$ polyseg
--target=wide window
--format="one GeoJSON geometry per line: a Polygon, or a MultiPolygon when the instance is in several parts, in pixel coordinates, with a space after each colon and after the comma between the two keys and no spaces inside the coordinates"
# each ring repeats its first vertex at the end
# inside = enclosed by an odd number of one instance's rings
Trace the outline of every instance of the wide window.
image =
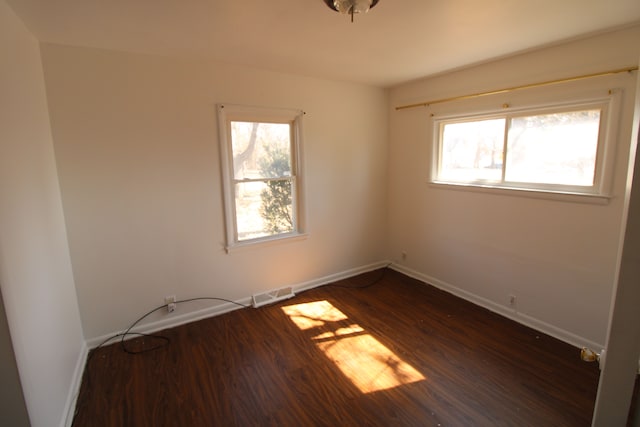
{"type": "Polygon", "coordinates": [[[299,157],[301,112],[297,111],[243,107],[230,105],[220,105],[218,109],[221,138],[221,152],[224,188],[227,235],[227,249],[246,244],[298,236],[301,231],[300,204],[300,166],[299,157]]]}
{"type": "Polygon", "coordinates": [[[610,99],[568,105],[540,107],[491,114],[459,116],[434,119],[435,152],[432,182],[458,185],[528,190],[573,194],[604,195],[607,189],[607,158],[612,158],[610,137],[607,127],[611,114],[610,99]]]}

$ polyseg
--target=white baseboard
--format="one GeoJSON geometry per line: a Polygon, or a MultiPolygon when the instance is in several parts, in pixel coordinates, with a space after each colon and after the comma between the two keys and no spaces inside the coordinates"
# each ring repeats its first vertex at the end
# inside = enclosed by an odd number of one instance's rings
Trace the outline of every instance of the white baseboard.
{"type": "Polygon", "coordinates": [[[450,284],[435,278],[411,269],[405,266],[393,263],[388,267],[392,269],[413,278],[424,282],[491,311],[548,335],[553,337],[578,348],[586,347],[598,350],[604,348],[603,344],[592,341],[528,315],[514,311],[508,307],[496,303],[492,301],[469,292],[450,284]]]}
{"type": "MultiPolygon", "coordinates": [[[[405,266],[387,261],[378,262],[347,270],[291,286],[297,294],[301,292],[381,268],[388,266],[392,269],[433,286],[529,327],[551,336],[578,348],[585,347],[596,349],[603,349],[603,344],[592,341],[528,315],[514,311],[507,307],[459,288],[443,281],[411,269],[405,266]]],[[[234,311],[243,307],[232,303],[225,303],[216,306],[193,311],[137,326],[134,331],[140,333],[151,333],[234,311]]],[[[92,349],[107,339],[123,332],[119,331],[87,340],[88,349],[92,349]]],[[[251,296],[234,301],[237,303],[249,306],[251,305],[251,296]]],[[[136,337],[133,334],[130,338],[136,337]]]]}
{"type": "MultiPolygon", "coordinates": [[[[153,322],[141,324],[135,327],[131,332],[143,333],[147,334],[174,327],[215,316],[227,313],[244,307],[230,302],[211,307],[192,311],[182,314],[153,322]]],[[[291,286],[295,292],[300,292],[340,280],[344,279],[381,268],[390,265],[390,261],[382,261],[347,270],[291,286]]],[[[123,332],[119,331],[93,338],[87,340],[87,345],[91,350],[106,340],[123,332]]],[[[243,298],[234,302],[247,306],[251,306],[252,301],[250,296],[243,298]]],[[[134,335],[128,338],[134,338],[134,335]]]]}
{"type": "MultiPolygon", "coordinates": [[[[603,348],[602,344],[594,342],[525,314],[514,312],[511,309],[442,281],[390,261],[381,261],[326,276],[292,286],[295,292],[301,292],[381,268],[388,267],[403,274],[431,285],[505,317],[558,339],[579,348],[584,346],[595,349],[603,348]]],[[[170,318],[137,326],[134,331],[141,333],[150,333],[230,312],[242,308],[238,305],[231,303],[226,303],[213,307],[197,310],[170,318]]],[[[120,331],[89,339],[83,346],[77,362],[67,400],[65,417],[61,422],[61,427],[70,427],[73,420],[73,416],[89,349],[94,348],[105,340],[122,332],[120,331]]],[[[234,302],[248,306],[252,303],[250,295],[234,302]]]]}
{"type": "Polygon", "coordinates": [[[60,423],[60,427],[71,427],[73,421],[77,400],[79,393],[88,354],[88,348],[86,342],[82,341],[81,347],[74,370],[65,405],[63,415],[64,415],[60,423]]]}
{"type": "Polygon", "coordinates": [[[391,261],[382,261],[370,264],[323,277],[293,286],[294,291],[301,292],[341,280],[378,269],[389,266],[391,265],[391,261]]]}

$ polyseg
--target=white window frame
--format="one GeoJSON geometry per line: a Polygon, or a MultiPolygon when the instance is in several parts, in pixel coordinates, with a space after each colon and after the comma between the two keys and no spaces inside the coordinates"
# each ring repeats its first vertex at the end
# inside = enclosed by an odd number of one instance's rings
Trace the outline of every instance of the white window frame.
{"type": "Polygon", "coordinates": [[[217,106],[223,191],[226,240],[225,249],[227,253],[239,249],[285,241],[298,240],[307,236],[304,230],[305,219],[303,198],[302,159],[302,119],[304,112],[300,110],[257,107],[229,104],[219,104],[217,106]],[[231,125],[232,121],[238,121],[264,123],[285,123],[291,125],[291,176],[287,178],[292,182],[292,201],[293,231],[244,240],[238,240],[237,220],[235,202],[235,191],[236,183],[248,182],[252,180],[236,180],[234,176],[231,125]]]}
{"type": "Polygon", "coordinates": [[[606,97],[592,98],[532,105],[524,105],[514,109],[505,104],[500,110],[471,111],[441,116],[432,116],[431,121],[433,148],[430,179],[430,184],[456,189],[497,192],[509,191],[513,194],[543,198],[550,198],[598,203],[607,203],[610,197],[614,166],[617,124],[619,114],[620,90],[612,91],[606,97]],[[549,114],[600,108],[601,112],[593,186],[577,186],[557,184],[510,182],[504,180],[506,164],[508,131],[511,119],[525,116],[549,114]],[[505,140],[502,167],[502,178],[501,182],[480,180],[463,182],[439,179],[439,171],[442,155],[442,137],[444,124],[483,120],[505,118],[505,140]]]}

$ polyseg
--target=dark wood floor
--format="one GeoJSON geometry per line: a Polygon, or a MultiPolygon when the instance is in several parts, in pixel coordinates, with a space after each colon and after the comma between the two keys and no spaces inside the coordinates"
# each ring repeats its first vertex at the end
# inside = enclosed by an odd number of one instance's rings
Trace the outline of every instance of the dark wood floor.
{"type": "MultiPolygon", "coordinates": [[[[301,294],[292,299],[258,309],[248,308],[161,332],[171,343],[151,352],[135,355],[124,353],[117,344],[95,350],[88,362],[77,403],[74,426],[517,426],[590,426],[599,373],[596,365],[580,362],[578,349],[391,270],[380,270],[336,283],[341,286],[375,285],[360,289],[325,286],[301,294]]],[[[161,344],[147,338],[128,341],[132,347],[161,344]]]]}

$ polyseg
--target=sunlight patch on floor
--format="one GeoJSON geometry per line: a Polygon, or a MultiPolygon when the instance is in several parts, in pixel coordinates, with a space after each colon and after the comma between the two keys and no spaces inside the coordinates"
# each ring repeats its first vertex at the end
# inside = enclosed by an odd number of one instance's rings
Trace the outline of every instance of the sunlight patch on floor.
{"type": "Polygon", "coordinates": [[[281,308],[301,330],[312,331],[312,338],[318,347],[362,393],[366,393],[393,388],[405,384],[426,380],[423,375],[368,333],[360,326],[356,324],[349,324],[347,316],[329,302],[325,300],[286,306],[281,308]]]}
{"type": "Polygon", "coordinates": [[[347,316],[327,301],[315,301],[317,302],[305,303],[282,307],[282,309],[301,330],[307,330],[316,327],[324,326],[328,322],[337,322],[343,320],[348,320],[347,316]]]}

